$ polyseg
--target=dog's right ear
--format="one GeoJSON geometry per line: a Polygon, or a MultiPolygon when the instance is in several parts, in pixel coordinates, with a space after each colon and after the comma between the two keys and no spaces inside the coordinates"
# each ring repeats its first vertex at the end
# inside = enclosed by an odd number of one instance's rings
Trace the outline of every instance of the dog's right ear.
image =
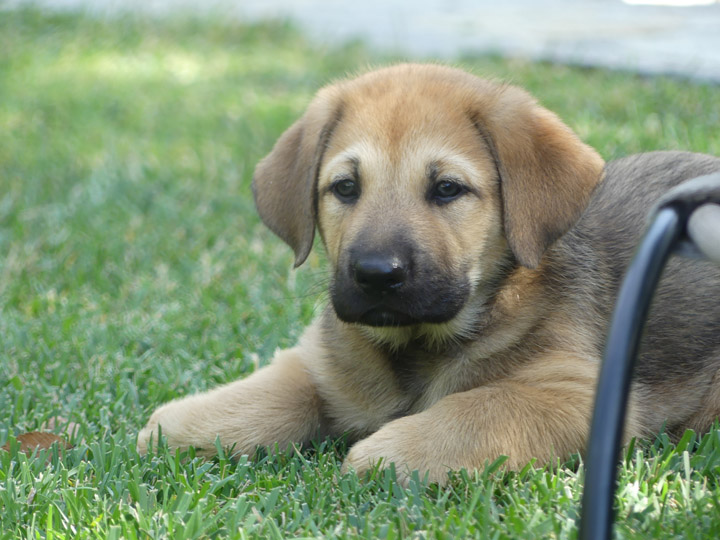
{"type": "Polygon", "coordinates": [[[332,133],[342,116],[342,106],[333,88],[329,87],[320,92],[302,117],[283,133],[270,153],[256,167],[252,183],[252,189],[257,209],[263,222],[293,249],[295,256],[295,268],[306,260],[312,247],[316,220],[316,185],[322,158],[332,133]]]}

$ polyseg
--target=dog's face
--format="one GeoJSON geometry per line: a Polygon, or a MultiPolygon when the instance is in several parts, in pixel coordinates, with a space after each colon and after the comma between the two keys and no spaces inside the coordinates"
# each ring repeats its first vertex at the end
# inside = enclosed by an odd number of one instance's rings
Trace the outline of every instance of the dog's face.
{"type": "Polygon", "coordinates": [[[496,171],[490,150],[470,121],[458,110],[431,92],[399,93],[399,89],[392,88],[370,99],[346,100],[342,118],[328,143],[318,176],[317,189],[317,223],[334,269],[331,296],[336,313],[341,320],[377,326],[448,322],[457,315],[480,279],[490,271],[506,246],[502,233],[500,197],[496,171]]]}
{"type": "Polygon", "coordinates": [[[595,152],[581,142],[556,116],[544,109],[522,90],[481,80],[458,70],[437,66],[403,65],[369,73],[362,77],[330,86],[319,93],[304,116],[283,135],[269,156],[258,165],[253,185],[258,209],[265,222],[296,251],[296,264],[302,263],[311,248],[315,227],[319,230],[334,270],[330,294],[337,316],[344,321],[372,326],[395,326],[448,323],[459,317],[471,298],[496,277],[500,268],[516,261],[528,267],[537,267],[546,248],[569,228],[581,212],[601,174],[603,162],[595,152]]]}

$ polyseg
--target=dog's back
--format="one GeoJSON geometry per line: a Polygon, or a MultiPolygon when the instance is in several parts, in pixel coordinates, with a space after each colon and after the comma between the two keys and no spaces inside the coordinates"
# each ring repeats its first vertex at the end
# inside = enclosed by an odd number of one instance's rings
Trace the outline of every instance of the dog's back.
{"type": "MultiPolygon", "coordinates": [[[[648,407],[649,424],[668,418],[667,429],[705,429],[720,410],[720,381],[714,378],[720,367],[720,268],[712,263],[675,256],[670,260],[655,294],[635,372],[636,392],[648,407]]],[[[561,241],[563,254],[571,254],[558,271],[564,275],[571,272],[577,287],[583,289],[592,283],[594,295],[586,295],[586,312],[598,327],[598,335],[605,336],[615,298],[625,272],[648,224],[648,215],[656,201],[672,187],[692,178],[720,171],[720,159],[705,155],[680,152],[654,152],[621,159],[607,164],[605,179],[596,190],[586,211],[575,227],[561,241]]]]}

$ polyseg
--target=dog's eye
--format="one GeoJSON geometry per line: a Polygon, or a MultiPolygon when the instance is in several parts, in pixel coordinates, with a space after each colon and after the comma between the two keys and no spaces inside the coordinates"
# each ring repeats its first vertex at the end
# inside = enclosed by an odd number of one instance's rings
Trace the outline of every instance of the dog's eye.
{"type": "Polygon", "coordinates": [[[453,200],[465,193],[466,189],[459,183],[449,180],[442,180],[434,185],[431,190],[430,197],[434,202],[442,204],[453,200]]]}
{"type": "Polygon", "coordinates": [[[332,184],[332,190],[336,197],[343,202],[349,203],[355,201],[359,196],[359,187],[355,181],[351,179],[346,178],[344,179],[339,179],[332,184]]]}

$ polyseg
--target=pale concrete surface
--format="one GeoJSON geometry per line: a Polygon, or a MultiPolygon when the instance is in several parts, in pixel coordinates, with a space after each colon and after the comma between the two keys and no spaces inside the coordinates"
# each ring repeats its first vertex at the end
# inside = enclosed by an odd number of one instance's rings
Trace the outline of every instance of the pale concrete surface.
{"type": "MultiPolygon", "coordinates": [[[[254,21],[272,18],[291,19],[315,40],[324,43],[338,43],[360,38],[372,47],[388,52],[397,52],[413,58],[431,58],[450,59],[465,53],[497,53],[503,55],[636,71],[645,74],[671,74],[720,83],[720,3],[716,0],[703,0],[707,5],[686,7],[651,5],[632,5],[618,0],[349,0],[7,0],[0,4],[9,7],[31,3],[47,9],[83,9],[99,15],[109,15],[128,10],[146,12],[160,16],[179,11],[194,13],[213,12],[241,20],[254,21]]],[[[693,2],[693,0],[670,0],[676,2],[693,2]]]]}

